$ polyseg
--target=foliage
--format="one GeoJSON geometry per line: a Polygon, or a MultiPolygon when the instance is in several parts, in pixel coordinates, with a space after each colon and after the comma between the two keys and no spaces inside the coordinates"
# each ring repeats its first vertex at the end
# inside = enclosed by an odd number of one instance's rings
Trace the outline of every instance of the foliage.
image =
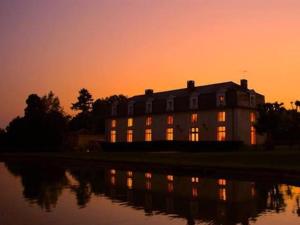
{"type": "Polygon", "coordinates": [[[10,122],[6,129],[7,131],[7,140],[9,145],[15,147],[29,148],[32,150],[41,151],[46,148],[51,148],[55,149],[62,145],[66,131],[67,126],[68,118],[64,113],[60,105],[59,100],[51,91],[49,94],[42,97],[37,96],[39,95],[33,94],[29,95],[26,101],[25,116],[23,117],[17,117],[10,122]]]}
{"type": "Polygon", "coordinates": [[[71,109],[76,110],[82,111],[80,112],[82,113],[87,113],[91,110],[93,102],[93,100],[92,96],[87,89],[84,88],[79,91],[79,95],[77,99],[78,101],[72,104],[72,105],[71,109]]]}

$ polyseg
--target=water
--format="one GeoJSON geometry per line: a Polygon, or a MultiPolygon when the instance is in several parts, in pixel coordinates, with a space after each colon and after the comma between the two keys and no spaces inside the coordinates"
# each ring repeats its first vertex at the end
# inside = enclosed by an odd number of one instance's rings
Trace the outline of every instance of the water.
{"type": "Polygon", "coordinates": [[[132,225],[139,224],[152,225],[174,224],[178,225],[189,224],[244,224],[269,225],[300,224],[300,187],[296,187],[297,181],[287,184],[283,184],[272,181],[256,181],[245,178],[236,180],[222,177],[207,177],[184,174],[177,175],[161,171],[136,171],[132,169],[120,170],[113,166],[106,167],[86,165],[78,166],[67,166],[60,163],[44,163],[15,161],[0,163],[0,225],[31,225],[35,224],[44,225],[79,225],[83,224],[132,225]]]}

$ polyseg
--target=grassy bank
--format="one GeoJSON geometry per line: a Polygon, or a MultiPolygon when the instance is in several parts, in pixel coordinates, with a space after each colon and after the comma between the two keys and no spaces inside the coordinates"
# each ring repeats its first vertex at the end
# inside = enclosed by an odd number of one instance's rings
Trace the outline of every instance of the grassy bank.
{"type": "Polygon", "coordinates": [[[0,154],[0,159],[41,159],[54,160],[58,159],[65,160],[82,161],[86,162],[113,163],[122,164],[129,163],[140,166],[157,166],[169,168],[187,168],[191,169],[204,168],[227,169],[238,170],[274,171],[278,171],[286,173],[296,173],[300,175],[300,151],[284,150],[277,150],[272,152],[254,151],[237,152],[219,153],[153,153],[102,153],[73,153],[69,152],[61,153],[5,153],[0,154]]]}

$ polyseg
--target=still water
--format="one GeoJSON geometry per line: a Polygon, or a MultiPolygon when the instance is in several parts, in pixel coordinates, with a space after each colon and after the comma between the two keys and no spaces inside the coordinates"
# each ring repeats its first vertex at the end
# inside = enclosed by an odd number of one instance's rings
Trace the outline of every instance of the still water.
{"type": "Polygon", "coordinates": [[[148,170],[119,169],[113,166],[106,167],[96,166],[69,166],[57,164],[30,162],[0,162],[0,225],[31,225],[35,224],[44,225],[75,225],[88,224],[127,225],[142,224],[151,225],[174,224],[178,225],[191,224],[245,224],[267,225],[300,224],[300,187],[296,187],[297,182],[290,184],[282,184],[277,182],[248,180],[245,178],[236,180],[223,177],[203,177],[203,176],[183,174],[176,175],[169,172],[155,172],[148,170]]]}

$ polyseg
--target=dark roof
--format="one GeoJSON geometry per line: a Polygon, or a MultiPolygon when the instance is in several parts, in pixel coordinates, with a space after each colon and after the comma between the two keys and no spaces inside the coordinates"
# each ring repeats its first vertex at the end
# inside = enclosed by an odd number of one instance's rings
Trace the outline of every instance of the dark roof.
{"type": "Polygon", "coordinates": [[[132,101],[146,101],[150,96],[154,98],[154,99],[161,98],[165,99],[169,97],[170,96],[178,97],[182,97],[192,94],[190,93],[199,94],[206,94],[215,93],[223,89],[226,91],[227,90],[240,90],[249,91],[248,89],[246,90],[239,85],[233,82],[222,82],[224,83],[209,84],[211,85],[196,86],[192,91],[187,88],[178,89],[160,92],[155,92],[151,95],[144,95],[146,94],[141,95],[137,95],[132,97],[127,100],[132,101]]]}

